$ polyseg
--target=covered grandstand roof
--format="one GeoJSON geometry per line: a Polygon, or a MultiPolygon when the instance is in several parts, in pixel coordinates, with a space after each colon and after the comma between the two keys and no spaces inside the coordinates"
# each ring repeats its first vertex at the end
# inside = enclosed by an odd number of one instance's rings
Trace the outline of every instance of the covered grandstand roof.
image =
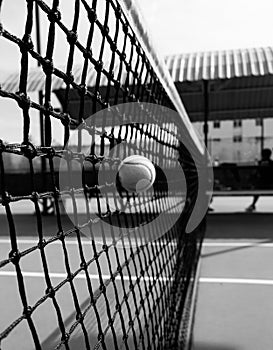
{"type": "Polygon", "coordinates": [[[174,81],[181,81],[179,82],[206,80],[227,79],[254,76],[261,76],[273,74],[273,47],[268,47],[264,48],[258,48],[216,51],[190,53],[168,56],[166,59],[167,66],[174,81]]]}
{"type": "Polygon", "coordinates": [[[209,92],[208,90],[209,119],[214,120],[260,118],[266,118],[273,117],[273,47],[244,49],[179,54],[166,57],[166,63],[187,111],[192,121],[202,121],[204,118],[204,81],[208,81],[209,92]]]}
{"type": "MultiPolygon", "coordinates": [[[[205,104],[207,104],[208,120],[222,120],[256,118],[268,118],[273,117],[273,45],[272,47],[215,51],[179,54],[166,57],[166,64],[191,121],[204,121],[205,104]],[[207,101],[204,100],[207,95],[207,101]]],[[[34,91],[43,90],[45,82],[43,70],[39,67],[29,70],[28,81],[28,91],[34,91]]],[[[56,70],[56,75],[53,75],[52,88],[56,93],[62,104],[62,96],[65,86],[62,76],[62,72],[56,70]]],[[[1,82],[2,87],[9,91],[14,92],[18,90],[19,80],[19,73],[14,72],[1,82]]],[[[77,104],[79,104],[79,95],[71,89],[70,110],[71,114],[77,114],[77,104]]],[[[93,68],[88,70],[86,82],[87,86],[91,88],[96,84],[96,73],[93,68]]],[[[73,65],[74,82],[79,84],[81,80],[82,65],[73,65]]],[[[128,77],[128,71],[124,70],[119,78],[121,85],[128,77]]],[[[119,65],[115,65],[113,71],[113,77],[119,77],[119,65]]],[[[103,74],[100,80],[100,86],[105,86],[107,79],[103,74]]],[[[143,72],[143,78],[141,82],[145,84],[145,72],[143,72]]],[[[131,82],[135,79],[131,73],[129,77],[131,82]]]]}

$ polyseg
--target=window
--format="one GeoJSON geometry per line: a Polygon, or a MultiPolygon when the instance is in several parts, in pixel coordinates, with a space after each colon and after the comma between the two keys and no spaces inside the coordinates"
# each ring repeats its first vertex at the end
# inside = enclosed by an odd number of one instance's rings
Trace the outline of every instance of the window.
{"type": "Polygon", "coordinates": [[[220,128],[221,124],[220,126],[220,121],[216,120],[213,122],[213,128],[220,128]]]}
{"type": "Polygon", "coordinates": [[[234,128],[241,127],[242,127],[242,121],[240,120],[234,120],[233,124],[234,128]]]}
{"type": "Polygon", "coordinates": [[[237,135],[233,136],[233,142],[237,143],[238,142],[242,142],[242,136],[240,135],[237,135]]]}
{"type": "Polygon", "coordinates": [[[262,119],[259,118],[258,120],[257,118],[255,122],[256,126],[261,126],[262,124],[262,119]]]}

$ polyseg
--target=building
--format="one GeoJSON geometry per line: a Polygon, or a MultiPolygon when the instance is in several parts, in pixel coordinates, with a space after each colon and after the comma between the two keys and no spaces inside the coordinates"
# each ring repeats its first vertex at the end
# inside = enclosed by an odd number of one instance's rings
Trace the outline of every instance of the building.
{"type": "MultiPolygon", "coordinates": [[[[273,118],[263,119],[245,119],[223,120],[221,121],[217,120],[208,122],[209,127],[208,134],[208,149],[214,161],[224,162],[247,163],[255,163],[260,158],[261,150],[264,147],[272,149],[273,147],[273,118]]],[[[194,125],[199,134],[203,135],[203,122],[195,122],[194,125]]]]}
{"type": "Polygon", "coordinates": [[[256,48],[188,53],[177,54],[166,57],[166,64],[178,90],[188,115],[198,131],[203,137],[213,159],[223,162],[252,163],[260,156],[262,147],[273,148],[273,47],[256,48]]]}

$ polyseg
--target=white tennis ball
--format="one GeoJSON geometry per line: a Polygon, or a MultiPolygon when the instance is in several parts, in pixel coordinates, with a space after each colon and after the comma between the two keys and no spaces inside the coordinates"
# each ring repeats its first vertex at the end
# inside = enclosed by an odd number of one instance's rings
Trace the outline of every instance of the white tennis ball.
{"type": "Polygon", "coordinates": [[[150,160],[143,156],[137,155],[133,155],[124,159],[121,163],[118,169],[118,173],[120,184],[124,188],[129,192],[134,192],[139,193],[147,191],[153,184],[155,180],[156,174],[155,168],[153,164],[150,160]]]}

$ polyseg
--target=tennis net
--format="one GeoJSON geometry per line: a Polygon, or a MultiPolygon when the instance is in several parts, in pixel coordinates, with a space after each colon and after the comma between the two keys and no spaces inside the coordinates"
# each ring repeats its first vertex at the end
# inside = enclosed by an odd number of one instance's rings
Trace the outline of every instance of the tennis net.
{"type": "MultiPolygon", "coordinates": [[[[198,176],[195,159],[203,157],[198,143],[170,77],[159,59],[143,26],[138,10],[130,1],[104,0],[47,1],[30,0],[20,3],[22,16],[13,31],[8,21],[12,5],[1,0],[1,43],[3,51],[11,49],[11,56],[3,52],[3,69],[9,66],[8,60],[16,61],[19,73],[13,73],[2,79],[0,93],[1,103],[12,103],[12,115],[4,114],[1,119],[2,128],[0,147],[0,183],[3,224],[6,228],[9,251],[0,256],[0,276],[10,276],[16,280],[16,294],[20,307],[7,309],[7,313],[1,313],[0,349],[26,348],[45,349],[181,349],[187,347],[196,271],[205,226],[203,221],[189,234],[185,231],[198,195],[198,176]],[[115,175],[121,160],[133,154],[140,154],[151,160],[156,166],[156,179],[152,189],[143,194],[122,197],[116,189],[115,175]],[[9,139],[7,126],[11,119],[18,122],[21,134],[15,143],[13,134],[9,139]],[[16,212],[20,208],[30,207],[30,214],[21,215],[16,212]],[[40,267],[39,271],[25,271],[31,267],[40,267]],[[20,236],[31,236],[25,243],[20,236]],[[190,145],[191,153],[185,145],[190,145]]],[[[1,283],[2,297],[9,294],[8,283],[1,283]]]]}

